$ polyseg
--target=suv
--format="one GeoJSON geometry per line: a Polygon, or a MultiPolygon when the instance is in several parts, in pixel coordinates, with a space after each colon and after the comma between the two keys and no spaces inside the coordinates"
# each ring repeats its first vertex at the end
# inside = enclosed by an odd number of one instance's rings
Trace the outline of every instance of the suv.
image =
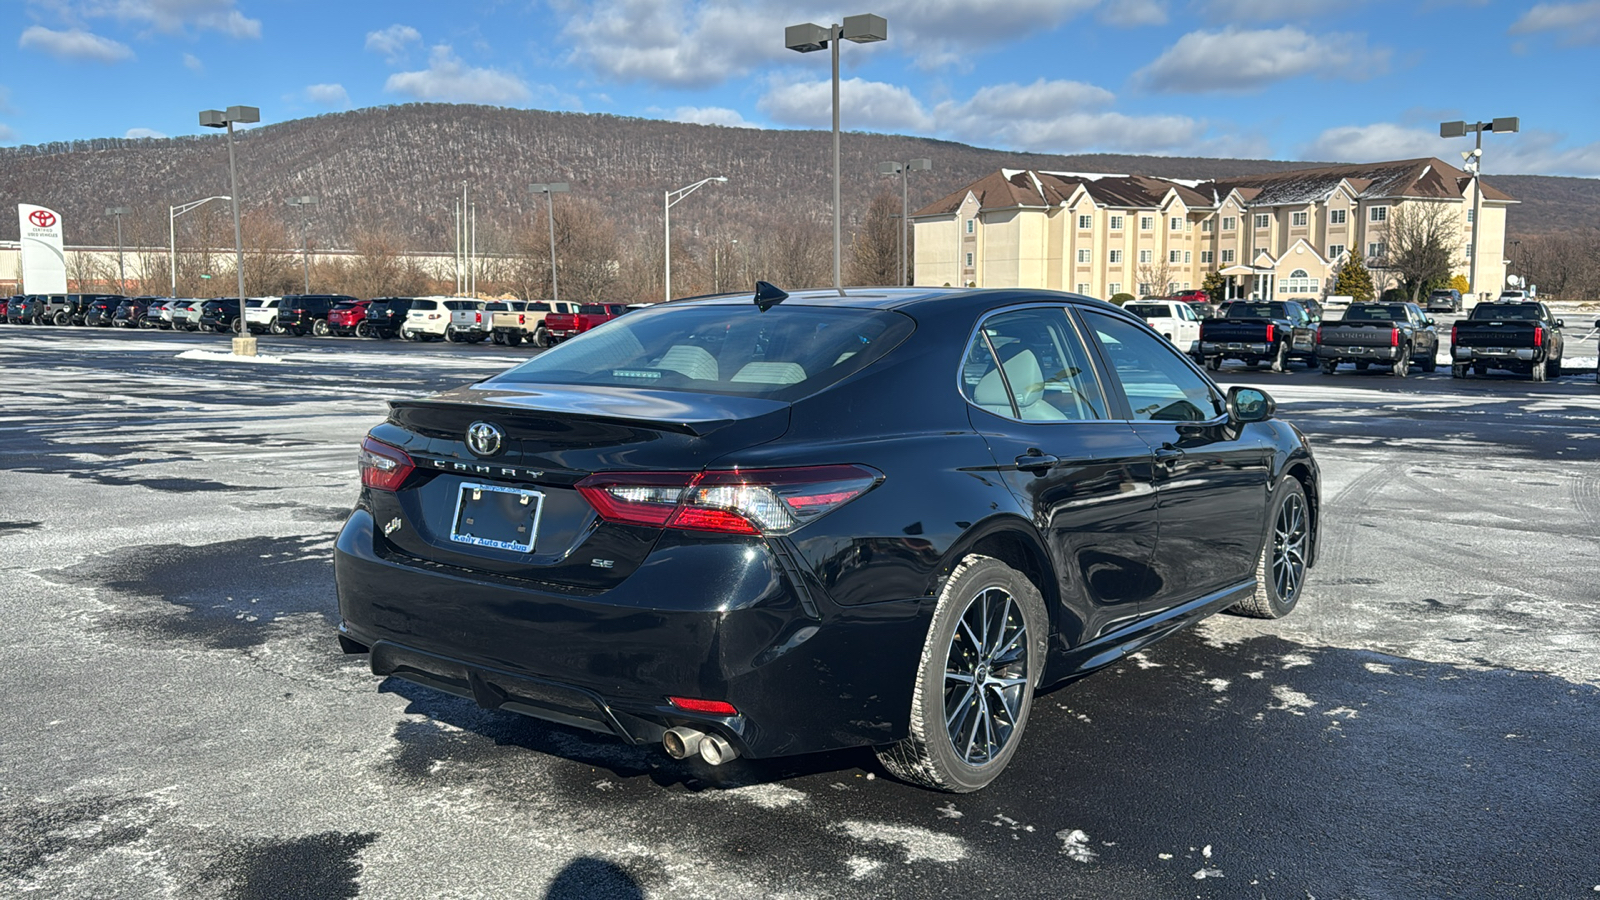
{"type": "Polygon", "coordinates": [[[473,343],[480,343],[490,335],[485,301],[453,297],[426,297],[414,300],[400,329],[401,337],[412,340],[435,339],[441,338],[454,342],[467,341],[473,343]]]}
{"type": "Polygon", "coordinates": [[[1454,289],[1438,289],[1431,291],[1425,302],[1425,310],[1429,312],[1438,311],[1444,311],[1454,313],[1458,313],[1462,310],[1463,302],[1460,292],[1454,289]]]}
{"type": "Polygon", "coordinates": [[[275,335],[285,334],[286,330],[278,317],[279,307],[282,301],[282,297],[270,296],[259,298],[248,298],[246,306],[246,319],[252,333],[269,332],[275,335]]]}
{"type": "Polygon", "coordinates": [[[414,298],[398,297],[381,297],[373,299],[367,309],[365,319],[357,327],[357,336],[384,339],[388,339],[396,336],[407,317],[407,312],[414,302],[414,298]]]}
{"type": "Polygon", "coordinates": [[[372,301],[360,300],[340,304],[328,313],[328,325],[331,333],[340,336],[356,335],[372,301]]]}
{"type": "Polygon", "coordinates": [[[172,330],[177,331],[181,330],[194,332],[201,329],[202,308],[206,301],[202,299],[192,298],[185,298],[174,301],[169,307],[172,312],[172,330]]]}
{"type": "Polygon", "coordinates": [[[144,322],[151,304],[161,299],[147,296],[126,298],[118,304],[112,318],[112,324],[121,327],[144,327],[144,322]]]}
{"type": "Polygon", "coordinates": [[[309,295],[285,295],[278,305],[278,322],[287,331],[299,336],[310,333],[320,337],[330,334],[327,313],[340,304],[354,302],[356,298],[345,295],[309,295]]]}
{"type": "Polygon", "coordinates": [[[126,298],[119,295],[86,295],[80,307],[79,322],[85,326],[108,327],[113,324],[115,313],[119,306],[126,298]]]}
{"type": "MultiPolygon", "coordinates": [[[[225,333],[231,330],[237,333],[238,307],[238,298],[214,298],[201,304],[198,325],[203,330],[208,330],[218,333],[225,333]]],[[[259,302],[253,299],[246,299],[247,308],[259,302]]]]}
{"type": "Polygon", "coordinates": [[[52,324],[60,326],[71,325],[77,299],[77,295],[57,294],[39,296],[42,301],[42,306],[36,314],[34,324],[52,324]]]}

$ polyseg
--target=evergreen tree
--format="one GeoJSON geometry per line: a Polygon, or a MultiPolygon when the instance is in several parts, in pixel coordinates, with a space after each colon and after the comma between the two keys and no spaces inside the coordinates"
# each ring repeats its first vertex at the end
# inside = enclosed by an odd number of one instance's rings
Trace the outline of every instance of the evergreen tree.
{"type": "Polygon", "coordinates": [[[1340,268],[1333,291],[1335,295],[1351,297],[1354,302],[1372,301],[1374,294],[1372,276],[1357,253],[1350,251],[1345,262],[1340,268]]]}
{"type": "Polygon", "coordinates": [[[1223,301],[1228,279],[1217,271],[1212,271],[1207,274],[1202,282],[1201,289],[1206,292],[1211,303],[1218,304],[1223,301]]]}

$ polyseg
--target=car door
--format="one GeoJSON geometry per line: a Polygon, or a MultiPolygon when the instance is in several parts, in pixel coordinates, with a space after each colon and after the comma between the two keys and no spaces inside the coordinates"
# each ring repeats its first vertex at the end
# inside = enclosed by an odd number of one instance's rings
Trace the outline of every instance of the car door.
{"type": "Polygon", "coordinates": [[[1144,610],[1153,614],[1253,578],[1262,540],[1274,443],[1259,426],[1236,427],[1229,424],[1221,394],[1200,370],[1154,334],[1120,316],[1080,307],[1077,311],[1105,363],[1113,402],[1126,403],[1132,427],[1155,457],[1154,486],[1157,500],[1159,539],[1152,565],[1155,589],[1144,610]]]}
{"type": "Polygon", "coordinates": [[[1060,581],[1064,607],[1056,622],[1065,647],[1077,647],[1137,618],[1143,602],[1155,592],[1150,566],[1157,536],[1152,450],[1107,401],[1107,393],[1085,342],[1060,304],[1001,311],[986,318],[971,338],[962,370],[962,385],[974,429],[987,439],[1002,479],[1032,519],[1046,545],[1060,581]]]}

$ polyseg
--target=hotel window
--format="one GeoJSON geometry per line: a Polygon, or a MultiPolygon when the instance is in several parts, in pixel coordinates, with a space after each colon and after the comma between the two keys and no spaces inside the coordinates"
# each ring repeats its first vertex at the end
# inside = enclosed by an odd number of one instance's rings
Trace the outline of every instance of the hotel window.
{"type": "Polygon", "coordinates": [[[1168,295],[1178,294],[1180,288],[1179,283],[1175,281],[1168,283],[1168,289],[1167,291],[1168,295]]]}
{"type": "Polygon", "coordinates": [[[1288,293],[1296,295],[1313,295],[1319,292],[1319,279],[1309,277],[1307,271],[1303,269],[1294,269],[1289,276],[1280,283],[1280,293],[1288,293]]]}
{"type": "Polygon", "coordinates": [[[1110,283],[1108,286],[1108,294],[1114,295],[1121,292],[1122,283],[1110,283]]]}
{"type": "Polygon", "coordinates": [[[1152,262],[1152,251],[1147,249],[1139,250],[1139,263],[1148,263],[1152,262]]]}
{"type": "Polygon", "coordinates": [[[1143,297],[1151,295],[1149,283],[1139,283],[1138,287],[1140,296],[1143,297]]]}
{"type": "Polygon", "coordinates": [[[1226,249],[1221,251],[1221,263],[1226,264],[1232,264],[1235,260],[1235,251],[1226,249]]]}
{"type": "Polygon", "coordinates": [[[974,254],[969,252],[965,254],[965,266],[968,268],[972,268],[974,264],[974,254]]]}
{"type": "Polygon", "coordinates": [[[1210,264],[1214,263],[1215,256],[1214,251],[1201,251],[1200,255],[1202,264],[1210,264]]]}
{"type": "Polygon", "coordinates": [[[1186,282],[1182,284],[1182,288],[1185,292],[1191,290],[1191,283],[1186,282]]]}
{"type": "Polygon", "coordinates": [[[1474,223],[1475,219],[1475,210],[1468,209],[1466,213],[1466,222],[1470,225],[1474,223]]]}
{"type": "Polygon", "coordinates": [[[1178,263],[1181,259],[1181,251],[1174,250],[1169,251],[1168,258],[1169,263],[1178,263]]]}
{"type": "Polygon", "coordinates": [[[1076,290],[1077,293],[1087,295],[1089,291],[1089,285],[1086,283],[1077,283],[1076,290]]]}
{"type": "Polygon", "coordinates": [[[1292,212],[1292,226],[1298,226],[1303,227],[1308,225],[1308,212],[1292,212]]]}
{"type": "Polygon", "coordinates": [[[1109,251],[1108,259],[1111,264],[1120,264],[1122,261],[1123,251],[1118,249],[1114,249],[1109,251]]]}
{"type": "Polygon", "coordinates": [[[1124,217],[1121,215],[1113,215],[1109,217],[1109,229],[1115,231],[1121,231],[1124,227],[1124,217]]]}
{"type": "Polygon", "coordinates": [[[1368,244],[1368,258],[1381,259],[1386,255],[1386,242],[1373,242],[1368,244]]]}
{"type": "Polygon", "coordinates": [[[1088,249],[1079,249],[1077,252],[1077,262],[1081,264],[1088,264],[1091,260],[1091,251],[1088,249]]]}
{"type": "Polygon", "coordinates": [[[975,224],[975,220],[970,218],[966,220],[966,234],[970,235],[974,233],[975,224]]]}
{"type": "Polygon", "coordinates": [[[1093,223],[1091,215],[1078,215],[1078,228],[1082,230],[1088,230],[1092,228],[1093,223]]]}
{"type": "Polygon", "coordinates": [[[1202,233],[1213,233],[1215,224],[1214,220],[1209,218],[1201,221],[1201,229],[1202,233]]]}
{"type": "Polygon", "coordinates": [[[1184,251],[1183,257],[1183,261],[1186,265],[1192,263],[1192,251],[1184,251]]]}
{"type": "Polygon", "coordinates": [[[1141,216],[1139,221],[1140,225],[1140,229],[1146,231],[1153,230],[1154,224],[1154,217],[1150,216],[1141,216]]]}
{"type": "Polygon", "coordinates": [[[1466,260],[1470,262],[1472,258],[1473,254],[1473,249],[1470,245],[1465,248],[1465,256],[1466,260]]]}
{"type": "Polygon", "coordinates": [[[1254,218],[1254,227],[1257,229],[1264,229],[1269,227],[1270,223],[1270,214],[1256,214],[1254,218]]]}
{"type": "Polygon", "coordinates": [[[1369,222],[1376,223],[1384,223],[1387,219],[1387,213],[1388,207],[1384,206],[1369,207],[1369,222]]]}
{"type": "Polygon", "coordinates": [[[1237,217],[1229,216],[1225,216],[1222,220],[1222,229],[1225,231],[1233,231],[1237,229],[1237,217]]]}
{"type": "Polygon", "coordinates": [[[1184,221],[1185,221],[1183,217],[1174,216],[1169,218],[1169,230],[1174,232],[1182,230],[1184,221]]]}
{"type": "Polygon", "coordinates": [[[1330,225],[1344,225],[1346,222],[1346,210],[1340,209],[1335,209],[1330,211],[1329,216],[1330,225]]]}
{"type": "Polygon", "coordinates": [[[1328,248],[1328,259],[1335,260],[1342,256],[1346,250],[1346,245],[1342,244],[1330,244],[1328,248]]]}

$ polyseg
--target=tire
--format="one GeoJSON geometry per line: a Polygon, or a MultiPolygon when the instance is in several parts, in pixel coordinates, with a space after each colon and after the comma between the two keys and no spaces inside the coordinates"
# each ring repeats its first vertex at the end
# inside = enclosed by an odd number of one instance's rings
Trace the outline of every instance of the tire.
{"type": "Polygon", "coordinates": [[[1282,374],[1288,372],[1289,352],[1289,348],[1287,342],[1279,343],[1272,359],[1270,368],[1272,372],[1282,374]]]}
{"type": "Polygon", "coordinates": [[[373,338],[372,328],[366,322],[358,322],[355,328],[355,336],[359,338],[373,338]]]}
{"type": "Polygon", "coordinates": [[[1408,376],[1411,362],[1411,350],[1409,345],[1401,348],[1400,357],[1392,364],[1391,373],[1394,377],[1400,378],[1404,378],[1408,376]]]}
{"type": "Polygon", "coordinates": [[[1545,373],[1547,379],[1556,379],[1562,377],[1563,371],[1560,358],[1547,361],[1545,365],[1545,373]]]}
{"type": "Polygon", "coordinates": [[[506,334],[505,339],[506,344],[510,346],[519,346],[523,341],[523,335],[519,333],[514,332],[506,334]]]}
{"type": "Polygon", "coordinates": [[[1338,360],[1328,360],[1322,362],[1321,367],[1322,374],[1327,375],[1334,375],[1338,366],[1338,360]]]}
{"type": "Polygon", "coordinates": [[[505,332],[495,331],[492,335],[492,340],[495,345],[505,345],[507,342],[508,336],[505,332]]]}
{"type": "Polygon", "coordinates": [[[533,337],[533,341],[536,346],[541,349],[548,348],[551,344],[550,336],[547,330],[541,325],[536,330],[533,337]]]}
{"type": "Polygon", "coordinates": [[[1293,610],[1300,597],[1306,571],[1306,557],[1312,538],[1309,508],[1304,491],[1299,482],[1291,476],[1285,476],[1275,494],[1270,510],[1270,528],[1259,558],[1256,574],[1257,586],[1253,596],[1236,604],[1229,611],[1248,617],[1271,619],[1281,618],[1293,610]]]}
{"type": "Polygon", "coordinates": [[[916,676],[907,739],[875,750],[887,772],[904,781],[947,792],[964,793],[980,790],[999,776],[1014,755],[1023,736],[1034,693],[1043,671],[1048,624],[1045,607],[1037,588],[1020,573],[994,558],[975,554],[965,557],[946,581],[935,608],[916,676]],[[995,633],[978,635],[991,612],[996,615],[995,633]],[[980,726],[984,727],[983,747],[978,746],[980,726]],[[982,678],[975,696],[972,684],[982,678]],[[998,731],[998,744],[991,738],[998,731]]]}
{"type": "Polygon", "coordinates": [[[445,340],[449,342],[460,342],[461,337],[453,324],[446,325],[444,336],[445,340]]]}
{"type": "Polygon", "coordinates": [[[70,314],[65,311],[60,311],[55,314],[52,320],[53,324],[57,326],[68,326],[71,322],[70,314]]]}
{"type": "Polygon", "coordinates": [[[268,330],[270,334],[280,336],[286,334],[288,330],[282,324],[278,319],[274,318],[269,324],[268,330]]]}
{"type": "Polygon", "coordinates": [[[1206,358],[1205,363],[1206,368],[1212,371],[1220,371],[1222,364],[1222,358],[1217,356],[1206,358]]]}
{"type": "Polygon", "coordinates": [[[1548,362],[1544,363],[1535,363],[1530,365],[1530,376],[1532,381],[1537,382],[1542,382],[1546,381],[1548,362]]]}
{"type": "Polygon", "coordinates": [[[1438,365],[1437,360],[1437,344],[1434,345],[1433,352],[1420,362],[1421,369],[1425,373],[1434,373],[1437,369],[1438,365]]]}
{"type": "Polygon", "coordinates": [[[1463,379],[1467,378],[1468,368],[1465,364],[1455,364],[1451,366],[1451,374],[1452,378],[1463,379]]]}
{"type": "Polygon", "coordinates": [[[318,319],[313,321],[311,330],[313,335],[320,338],[329,336],[331,328],[328,322],[322,319],[318,319]]]}

